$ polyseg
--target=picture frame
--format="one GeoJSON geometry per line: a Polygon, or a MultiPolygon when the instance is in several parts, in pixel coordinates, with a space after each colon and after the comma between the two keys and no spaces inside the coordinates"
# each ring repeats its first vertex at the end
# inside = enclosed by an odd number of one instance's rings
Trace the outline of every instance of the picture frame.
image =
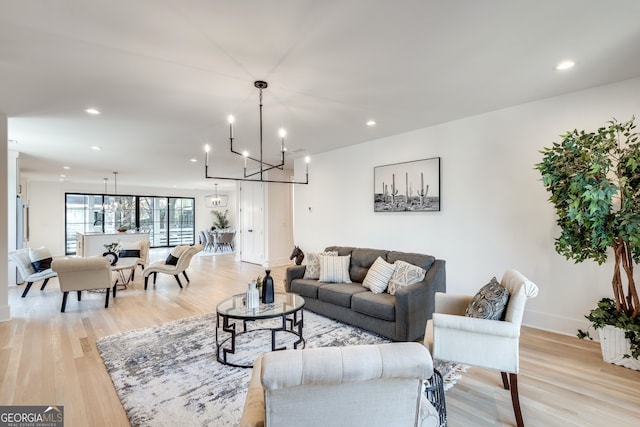
{"type": "Polygon", "coordinates": [[[440,156],[424,159],[374,167],[374,212],[429,212],[440,211],[441,204],[440,189],[440,156]]]}

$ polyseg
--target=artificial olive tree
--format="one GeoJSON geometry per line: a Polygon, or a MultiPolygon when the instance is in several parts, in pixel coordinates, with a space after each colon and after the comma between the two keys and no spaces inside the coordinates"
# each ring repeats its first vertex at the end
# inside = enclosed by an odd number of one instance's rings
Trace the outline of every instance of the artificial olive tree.
{"type": "Polygon", "coordinates": [[[549,199],[554,206],[558,217],[557,222],[561,229],[560,236],[555,239],[555,248],[558,253],[578,263],[590,259],[602,264],[612,252],[615,258],[612,283],[616,312],[633,323],[638,323],[640,311],[640,302],[633,276],[634,263],[640,262],[640,148],[639,137],[633,119],[622,123],[614,119],[594,132],[572,130],[561,136],[562,141],[542,150],[543,160],[534,166],[542,173],[542,182],[551,195],[549,199]],[[626,291],[622,276],[626,277],[626,291]]]}

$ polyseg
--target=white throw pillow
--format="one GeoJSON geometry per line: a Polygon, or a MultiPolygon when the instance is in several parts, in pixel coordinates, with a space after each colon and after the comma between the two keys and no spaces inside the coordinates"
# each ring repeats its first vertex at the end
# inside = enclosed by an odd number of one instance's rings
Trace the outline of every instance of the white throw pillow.
{"type": "Polygon", "coordinates": [[[387,262],[380,257],[378,257],[368,271],[362,285],[366,288],[371,290],[375,294],[383,293],[387,288],[389,281],[393,274],[396,266],[387,262]]]}
{"type": "Polygon", "coordinates": [[[118,254],[119,258],[132,257],[138,258],[140,257],[142,241],[136,241],[130,242],[124,241],[126,242],[120,242],[120,250],[118,254]]]}
{"type": "Polygon", "coordinates": [[[164,263],[167,265],[177,265],[177,264],[179,257],[190,247],[187,245],[180,245],[175,247],[174,247],[171,252],[168,256],[164,263]]]}
{"type": "Polygon", "coordinates": [[[51,252],[45,247],[43,246],[39,248],[29,248],[29,257],[33,268],[35,272],[41,272],[51,268],[52,258],[51,252]]]}
{"type": "Polygon", "coordinates": [[[326,256],[337,256],[339,252],[335,251],[326,251],[328,252],[315,253],[311,253],[307,254],[305,272],[303,278],[315,280],[319,279],[320,275],[320,271],[319,256],[323,255],[326,256]]]}
{"type": "Polygon", "coordinates": [[[417,283],[425,279],[426,270],[414,265],[397,259],[394,264],[396,265],[395,269],[389,283],[387,290],[389,294],[394,295],[399,288],[417,283]]]}
{"type": "Polygon", "coordinates": [[[331,256],[319,255],[320,263],[320,274],[319,281],[327,283],[351,283],[349,272],[350,256],[331,256]]]}

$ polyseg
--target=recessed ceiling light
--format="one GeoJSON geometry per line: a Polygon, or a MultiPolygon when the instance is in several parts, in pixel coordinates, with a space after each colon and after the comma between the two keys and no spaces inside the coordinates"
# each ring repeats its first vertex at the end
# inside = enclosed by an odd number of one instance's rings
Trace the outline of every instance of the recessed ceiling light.
{"type": "Polygon", "coordinates": [[[563,61],[556,66],[555,69],[561,71],[570,69],[574,67],[575,66],[575,62],[570,60],[567,60],[563,61]]]}
{"type": "Polygon", "coordinates": [[[198,161],[196,160],[198,159],[192,158],[191,157],[190,162],[194,163],[198,161]]]}
{"type": "Polygon", "coordinates": [[[84,110],[86,111],[85,112],[91,115],[98,115],[102,113],[98,110],[94,108],[88,108],[84,110]]]}
{"type": "Polygon", "coordinates": [[[72,169],[68,166],[63,166],[63,169],[68,170],[72,169]]]}
{"type": "Polygon", "coordinates": [[[60,174],[60,178],[64,178],[67,176],[64,174],[60,174]]]}
{"type": "Polygon", "coordinates": [[[374,120],[368,120],[366,123],[367,126],[371,127],[376,125],[376,121],[374,120]]]}
{"type": "Polygon", "coordinates": [[[102,147],[100,146],[92,146],[91,149],[97,151],[102,149],[102,147]]]}

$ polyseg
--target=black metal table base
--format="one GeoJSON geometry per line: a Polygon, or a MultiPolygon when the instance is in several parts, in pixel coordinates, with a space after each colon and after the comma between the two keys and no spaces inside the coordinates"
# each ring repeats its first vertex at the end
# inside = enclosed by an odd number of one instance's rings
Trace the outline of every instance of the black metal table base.
{"type": "Polygon", "coordinates": [[[295,335],[298,339],[293,344],[293,349],[304,348],[305,342],[303,335],[303,311],[300,310],[289,314],[282,314],[277,316],[266,318],[244,319],[237,319],[217,312],[216,323],[216,357],[217,361],[226,365],[241,368],[252,368],[254,364],[244,364],[231,362],[228,358],[229,354],[236,354],[236,341],[239,336],[249,333],[264,331],[271,331],[271,351],[285,350],[287,346],[277,346],[277,333],[282,332],[295,335]],[[267,327],[248,330],[246,325],[249,323],[271,320],[281,318],[280,326],[273,328],[267,327]],[[221,340],[219,333],[221,319],[222,321],[222,330],[231,335],[221,340]],[[235,329],[241,320],[243,325],[243,330],[239,332],[235,329]]]}
{"type": "Polygon", "coordinates": [[[447,422],[446,407],[443,378],[440,372],[436,369],[434,369],[434,373],[432,377],[425,382],[425,393],[428,400],[437,411],[439,415],[439,427],[447,427],[447,422]]]}

